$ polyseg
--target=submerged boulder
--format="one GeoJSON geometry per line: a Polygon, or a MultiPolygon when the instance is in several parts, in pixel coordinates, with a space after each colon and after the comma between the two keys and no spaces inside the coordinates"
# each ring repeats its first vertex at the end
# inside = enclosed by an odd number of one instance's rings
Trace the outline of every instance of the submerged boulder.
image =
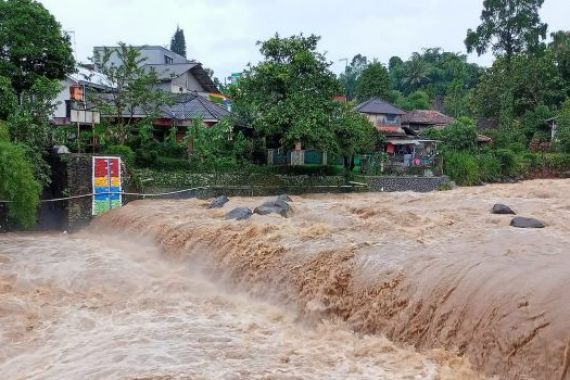
{"type": "Polygon", "coordinates": [[[232,210],[225,215],[225,219],[245,220],[250,218],[253,214],[253,213],[250,208],[244,207],[239,207],[232,210]]]}
{"type": "Polygon", "coordinates": [[[512,227],[521,228],[545,228],[545,227],[544,223],[534,218],[522,217],[518,216],[514,218],[513,219],[510,224],[512,227]]]}
{"type": "Polygon", "coordinates": [[[286,202],[281,200],[278,200],[273,202],[267,202],[255,208],[253,212],[260,215],[265,215],[273,213],[279,214],[284,217],[289,217],[292,213],[292,209],[290,205],[286,202]]]}
{"type": "Polygon", "coordinates": [[[495,204],[492,209],[492,213],[494,214],[505,215],[516,215],[516,214],[509,206],[502,204],[495,204]]]}
{"type": "Polygon", "coordinates": [[[287,195],[289,194],[280,194],[279,196],[278,194],[277,200],[280,201],[289,202],[293,202],[293,200],[287,195]]]}
{"type": "Polygon", "coordinates": [[[227,196],[223,195],[214,199],[210,204],[208,208],[222,208],[228,201],[229,203],[229,199],[227,196]]]}

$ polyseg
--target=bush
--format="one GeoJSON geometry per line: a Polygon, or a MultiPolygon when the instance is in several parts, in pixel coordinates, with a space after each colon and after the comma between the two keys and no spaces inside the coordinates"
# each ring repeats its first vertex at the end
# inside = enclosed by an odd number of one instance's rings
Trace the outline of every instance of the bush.
{"type": "Polygon", "coordinates": [[[481,153],[477,158],[479,169],[480,175],[480,179],[485,182],[494,182],[498,180],[501,176],[501,165],[499,161],[494,154],[490,153],[481,153]]]}
{"type": "Polygon", "coordinates": [[[142,149],[138,149],[135,153],[135,162],[138,167],[151,167],[155,165],[158,160],[158,155],[157,151],[153,150],[142,149]]]}
{"type": "Polygon", "coordinates": [[[32,227],[35,224],[41,186],[35,177],[33,167],[26,158],[25,150],[21,146],[10,143],[6,141],[0,141],[0,184],[0,199],[5,200],[14,201],[8,204],[8,217],[18,225],[24,228],[32,227]]]}
{"type": "Polygon", "coordinates": [[[495,151],[495,155],[500,165],[502,175],[512,177],[520,175],[521,169],[520,161],[518,156],[512,151],[508,149],[498,149],[495,151]]]}
{"type": "Polygon", "coordinates": [[[157,169],[168,171],[177,171],[175,170],[190,171],[196,168],[188,159],[182,159],[166,157],[158,157],[158,158],[153,166],[156,170],[157,169]]]}
{"type": "Polygon", "coordinates": [[[123,145],[111,145],[106,148],[103,153],[107,155],[117,155],[121,157],[130,167],[135,163],[135,154],[131,148],[127,146],[123,145]]]}
{"type": "Polygon", "coordinates": [[[453,152],[446,155],[444,163],[445,167],[445,173],[451,177],[458,185],[467,186],[478,185],[481,181],[480,170],[476,158],[473,154],[462,152],[453,152]]]}
{"type": "Polygon", "coordinates": [[[166,142],[159,143],[156,149],[159,156],[180,159],[184,159],[187,155],[187,147],[183,145],[169,141],[164,141],[166,142]]]}
{"type": "Polygon", "coordinates": [[[0,142],[5,141],[10,141],[10,136],[8,126],[6,122],[0,120],[0,142]]]}

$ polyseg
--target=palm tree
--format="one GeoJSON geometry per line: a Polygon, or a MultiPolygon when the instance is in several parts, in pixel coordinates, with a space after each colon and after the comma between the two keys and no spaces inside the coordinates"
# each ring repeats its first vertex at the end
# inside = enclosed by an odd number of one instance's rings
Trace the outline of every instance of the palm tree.
{"type": "Polygon", "coordinates": [[[417,90],[431,81],[430,76],[432,69],[428,63],[422,59],[421,55],[416,52],[412,56],[411,60],[405,63],[404,76],[402,81],[408,93],[411,93],[417,90]]]}

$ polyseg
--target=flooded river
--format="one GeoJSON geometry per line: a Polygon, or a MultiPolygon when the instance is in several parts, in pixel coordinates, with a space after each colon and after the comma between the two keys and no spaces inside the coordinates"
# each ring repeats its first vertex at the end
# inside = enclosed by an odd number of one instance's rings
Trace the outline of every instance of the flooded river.
{"type": "Polygon", "coordinates": [[[354,334],[344,323],[335,320],[304,324],[294,311],[252,298],[206,278],[183,262],[161,255],[152,243],[127,243],[119,239],[83,233],[77,235],[0,235],[0,379],[328,379],[434,379],[462,373],[463,368],[452,369],[438,361],[437,354],[431,359],[416,353],[413,349],[398,347],[383,337],[354,334]]]}
{"type": "Polygon", "coordinates": [[[293,217],[255,215],[247,221],[224,220],[224,213],[237,206],[254,207],[269,198],[233,198],[222,210],[208,210],[206,201],[138,201],[96,219],[88,229],[76,235],[0,235],[0,377],[11,379],[473,379],[482,378],[570,380],[570,180],[542,180],[423,194],[411,193],[327,194],[293,197],[293,217]],[[547,226],[542,230],[526,230],[509,227],[511,216],[490,214],[494,202],[506,203],[520,215],[540,218],[547,226]]]}

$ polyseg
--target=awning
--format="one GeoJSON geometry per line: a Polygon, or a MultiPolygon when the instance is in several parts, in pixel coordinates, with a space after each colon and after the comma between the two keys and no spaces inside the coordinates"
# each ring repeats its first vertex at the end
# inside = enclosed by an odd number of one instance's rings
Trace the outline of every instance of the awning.
{"type": "Polygon", "coordinates": [[[394,139],[392,140],[387,140],[386,143],[396,145],[419,145],[420,143],[416,140],[410,140],[398,139],[394,139]]]}

